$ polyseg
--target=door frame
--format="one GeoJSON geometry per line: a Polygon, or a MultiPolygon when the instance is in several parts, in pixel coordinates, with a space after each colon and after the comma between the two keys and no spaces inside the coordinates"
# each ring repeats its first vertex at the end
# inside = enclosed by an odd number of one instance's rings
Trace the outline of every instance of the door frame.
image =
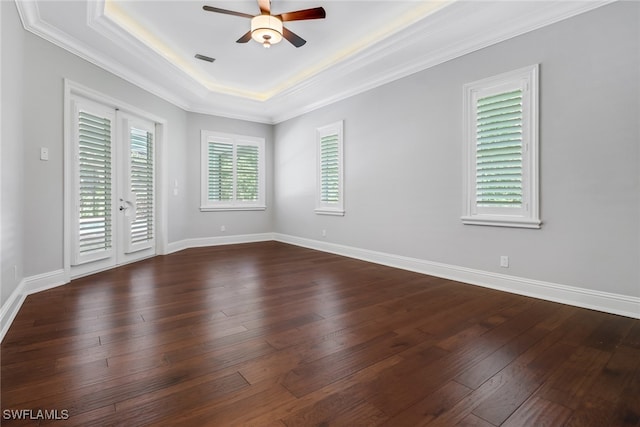
{"type": "MultiPolygon", "coordinates": [[[[166,146],[167,134],[167,120],[137,107],[68,79],[64,79],[64,101],[63,122],[64,144],[63,152],[64,158],[64,190],[63,257],[64,278],[66,284],[73,278],[81,277],[83,274],[71,277],[71,255],[72,245],[71,241],[72,219],[72,210],[73,178],[72,174],[73,132],[71,128],[72,108],[72,96],[80,96],[102,104],[108,107],[135,115],[155,123],[155,139],[154,144],[156,165],[155,192],[156,209],[155,213],[156,229],[156,240],[155,251],[156,255],[162,255],[168,253],[167,206],[167,198],[164,191],[167,187],[166,146]]],[[[92,274],[98,271],[85,274],[92,274]]]]}

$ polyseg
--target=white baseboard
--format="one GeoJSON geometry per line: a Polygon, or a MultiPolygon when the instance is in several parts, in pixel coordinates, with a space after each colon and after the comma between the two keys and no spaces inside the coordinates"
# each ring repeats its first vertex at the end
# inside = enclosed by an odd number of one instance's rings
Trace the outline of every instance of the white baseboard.
{"type": "Polygon", "coordinates": [[[24,291],[25,285],[25,280],[22,280],[7,299],[0,309],[0,342],[2,341],[23,303],[27,295],[24,291]]]}
{"type": "Polygon", "coordinates": [[[50,272],[29,277],[25,279],[25,291],[26,295],[29,295],[69,283],[64,270],[61,269],[50,272]]]}
{"type": "Polygon", "coordinates": [[[281,242],[323,251],[388,266],[489,288],[561,303],[640,319],[640,298],[636,297],[586,289],[536,280],[501,274],[423,260],[309,239],[276,233],[274,239],[281,242]]]}
{"type": "Polygon", "coordinates": [[[274,233],[258,233],[260,234],[236,235],[201,238],[186,239],[168,244],[168,254],[174,253],[186,249],[198,247],[204,247],[224,245],[270,241],[275,240],[274,233]]]}

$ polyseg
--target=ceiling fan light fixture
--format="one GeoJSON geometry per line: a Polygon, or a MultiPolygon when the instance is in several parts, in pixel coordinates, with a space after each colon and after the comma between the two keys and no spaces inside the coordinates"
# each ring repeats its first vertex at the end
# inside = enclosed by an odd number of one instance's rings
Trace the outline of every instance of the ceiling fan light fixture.
{"type": "Polygon", "coordinates": [[[283,37],[283,25],[281,20],[274,16],[268,15],[259,15],[252,18],[251,23],[251,37],[257,42],[263,44],[264,48],[268,48],[272,45],[280,42],[283,37]]]}

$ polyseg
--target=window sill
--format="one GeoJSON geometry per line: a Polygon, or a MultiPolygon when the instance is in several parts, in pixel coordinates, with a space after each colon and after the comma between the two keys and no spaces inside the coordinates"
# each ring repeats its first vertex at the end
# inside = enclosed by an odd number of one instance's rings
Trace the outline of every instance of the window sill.
{"type": "Polygon", "coordinates": [[[266,206],[218,206],[214,207],[208,206],[203,207],[199,207],[201,212],[222,211],[262,211],[266,210],[266,206]]]}
{"type": "Polygon", "coordinates": [[[341,209],[321,208],[317,208],[313,211],[317,214],[322,215],[343,216],[344,216],[345,212],[345,211],[341,209]]]}
{"type": "Polygon", "coordinates": [[[478,225],[491,226],[506,227],[519,228],[540,229],[542,222],[539,220],[524,218],[515,218],[492,216],[464,216],[460,218],[465,225],[478,225]]]}

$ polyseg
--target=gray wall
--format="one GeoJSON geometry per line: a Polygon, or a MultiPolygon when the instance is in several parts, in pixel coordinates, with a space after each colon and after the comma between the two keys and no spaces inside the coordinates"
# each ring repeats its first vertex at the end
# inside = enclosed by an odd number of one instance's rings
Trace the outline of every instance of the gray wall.
{"type": "Polygon", "coordinates": [[[23,214],[24,196],[22,176],[23,172],[23,108],[21,87],[23,83],[22,69],[23,59],[23,42],[24,32],[20,24],[15,4],[11,2],[0,2],[1,14],[1,62],[2,66],[1,79],[1,95],[2,110],[1,125],[2,129],[1,168],[1,207],[1,267],[0,306],[2,306],[22,280],[24,267],[23,252],[23,233],[24,225],[23,214]],[[14,265],[17,270],[17,278],[14,272],[14,265]]]}
{"type": "Polygon", "coordinates": [[[276,232],[323,241],[321,230],[326,229],[328,242],[458,266],[632,296],[640,296],[640,142],[640,64],[639,3],[622,1],[482,50],[277,125],[275,131],[276,232]],[[473,81],[536,63],[541,63],[540,94],[541,204],[542,229],[535,230],[463,225],[459,219],[462,212],[462,85],[473,81]],[[345,119],[345,217],[314,215],[315,167],[314,128],[345,119]],[[499,267],[499,255],[509,255],[511,264],[508,271],[499,267]]]}
{"type": "Polygon", "coordinates": [[[224,237],[234,235],[256,234],[272,232],[274,227],[273,218],[273,126],[269,125],[194,113],[190,113],[188,117],[187,134],[187,181],[189,186],[188,197],[185,207],[188,220],[184,225],[185,229],[184,234],[185,238],[224,237]],[[265,138],[266,164],[266,211],[200,211],[201,167],[201,130],[206,130],[265,138]],[[221,232],[221,226],[225,226],[226,232],[221,232]]]}

